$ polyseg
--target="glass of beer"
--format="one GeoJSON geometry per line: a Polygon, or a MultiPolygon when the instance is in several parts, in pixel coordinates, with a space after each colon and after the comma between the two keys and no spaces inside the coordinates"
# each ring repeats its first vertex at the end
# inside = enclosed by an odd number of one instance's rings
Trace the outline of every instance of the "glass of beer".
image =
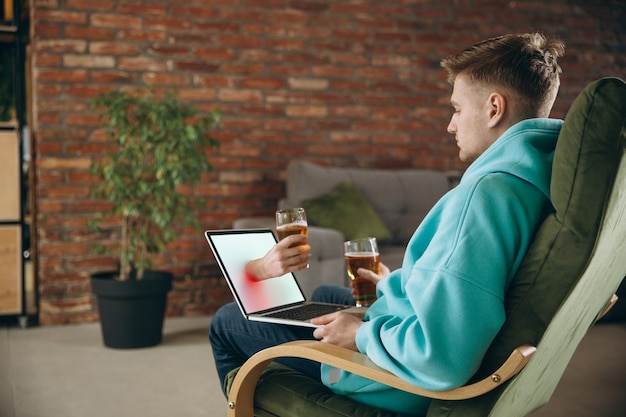
{"type": "Polygon", "coordinates": [[[364,268],[379,274],[381,273],[380,256],[377,245],[376,238],[372,237],[357,239],[345,242],[344,247],[345,257],[348,275],[353,282],[356,295],[356,307],[370,306],[376,299],[376,284],[368,279],[360,277],[356,271],[360,268],[364,268]]]}
{"type": "Polygon", "coordinates": [[[279,241],[290,235],[297,234],[308,236],[308,225],[306,215],[304,208],[289,208],[276,211],[276,230],[279,241]]]}

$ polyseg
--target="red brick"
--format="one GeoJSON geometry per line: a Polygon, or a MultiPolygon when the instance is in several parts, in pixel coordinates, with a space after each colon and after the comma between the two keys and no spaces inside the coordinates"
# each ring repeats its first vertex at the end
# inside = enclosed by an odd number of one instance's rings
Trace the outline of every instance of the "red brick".
{"type": "Polygon", "coordinates": [[[262,95],[259,91],[251,90],[236,90],[223,90],[219,91],[218,96],[220,100],[227,101],[241,101],[243,102],[258,101],[262,100],[262,95]]]}
{"type": "Polygon", "coordinates": [[[113,68],[116,62],[114,56],[104,56],[82,55],[77,55],[67,54],[63,56],[63,66],[70,68],[113,68]]]}
{"type": "Polygon", "coordinates": [[[193,61],[186,62],[182,61],[175,65],[176,71],[182,71],[191,72],[195,74],[202,73],[218,73],[220,68],[218,64],[205,62],[193,61]]]}
{"type": "Polygon", "coordinates": [[[65,210],[65,205],[58,201],[49,201],[45,199],[40,199],[38,202],[38,206],[37,208],[39,213],[47,213],[51,214],[56,213],[61,213],[65,210]]]}
{"type": "Polygon", "coordinates": [[[42,156],[38,161],[37,167],[44,170],[47,169],[88,169],[91,164],[91,160],[87,158],[78,158],[70,156],[63,158],[51,157],[45,158],[42,156]]]}
{"type": "Polygon", "coordinates": [[[212,60],[227,60],[231,61],[237,58],[237,54],[233,51],[225,48],[199,48],[194,52],[195,57],[203,59],[212,60]]]}
{"type": "Polygon", "coordinates": [[[242,105],[239,114],[245,116],[261,116],[268,117],[272,116],[277,117],[283,116],[284,110],[282,107],[274,105],[265,105],[261,104],[246,104],[242,105]]]}
{"type": "Polygon", "coordinates": [[[264,67],[262,64],[252,63],[227,63],[222,65],[222,69],[225,74],[236,75],[251,75],[260,74],[264,72],[264,67]]]}
{"type": "Polygon", "coordinates": [[[47,24],[39,23],[34,25],[33,26],[33,33],[35,37],[42,38],[46,38],[55,37],[59,35],[59,25],[53,24],[47,24]]]}
{"type": "Polygon", "coordinates": [[[37,80],[42,82],[46,81],[63,82],[83,82],[87,80],[88,76],[88,72],[83,69],[77,69],[73,70],[40,70],[37,76],[37,80]]]}
{"type": "Polygon", "coordinates": [[[41,198],[83,198],[88,196],[90,191],[88,187],[74,186],[56,186],[58,187],[42,188],[38,191],[41,198]]]}
{"type": "Polygon", "coordinates": [[[240,87],[246,89],[279,89],[285,87],[285,81],[281,79],[277,78],[248,78],[241,81],[240,87]]]}
{"type": "Polygon", "coordinates": [[[74,9],[106,11],[109,11],[113,9],[114,4],[107,0],[67,0],[66,3],[69,8],[74,9]]]}
{"type": "Polygon", "coordinates": [[[287,31],[285,27],[278,25],[265,24],[255,23],[249,23],[251,24],[246,24],[241,27],[241,32],[245,34],[252,35],[261,35],[280,36],[284,36],[287,31]]]}
{"type": "Polygon", "coordinates": [[[210,100],[214,100],[216,98],[217,94],[214,89],[204,88],[182,88],[182,87],[178,89],[180,98],[184,100],[188,100],[192,101],[199,102],[210,100]]]}
{"type": "MultiPolygon", "coordinates": [[[[88,253],[86,244],[82,243],[47,243],[40,246],[38,255],[43,256],[62,255],[62,256],[85,255],[88,253]]],[[[68,275],[65,279],[69,279],[69,273],[68,275]]],[[[46,276],[51,277],[48,273],[46,276]]]]}
{"type": "Polygon", "coordinates": [[[270,67],[270,73],[279,75],[287,77],[294,76],[305,76],[310,75],[310,66],[302,65],[294,65],[287,64],[283,65],[274,65],[270,67]]]}
{"type": "Polygon", "coordinates": [[[270,119],[265,122],[265,127],[269,130],[274,130],[297,131],[304,129],[306,126],[306,122],[302,120],[286,119],[270,119]]]}
{"type": "Polygon", "coordinates": [[[54,113],[45,113],[41,112],[43,113],[39,113],[37,118],[37,122],[41,124],[57,124],[59,123],[61,118],[58,114],[54,113]]]}
{"type": "Polygon", "coordinates": [[[87,23],[87,14],[83,12],[79,12],[56,10],[40,10],[35,8],[34,16],[37,21],[49,22],[62,23],[74,23],[78,24],[80,23],[84,24],[87,23]]]}
{"type": "Polygon", "coordinates": [[[166,71],[166,63],[162,61],[153,58],[147,57],[138,57],[140,58],[132,57],[126,58],[120,58],[118,61],[118,67],[119,69],[135,71],[166,71]]]}
{"type": "Polygon", "coordinates": [[[286,58],[278,51],[271,51],[264,49],[253,49],[251,50],[245,50],[241,51],[240,56],[241,61],[246,62],[265,62],[270,63],[283,62],[286,58]]]}
{"type": "Polygon", "coordinates": [[[395,123],[389,120],[361,120],[354,122],[353,126],[356,130],[371,131],[381,130],[386,131],[393,131],[395,127],[395,123]]]}
{"type": "Polygon", "coordinates": [[[330,112],[330,116],[349,117],[353,117],[364,118],[369,115],[371,110],[370,107],[364,106],[359,106],[355,105],[353,106],[341,106],[332,108],[330,112]]]}
{"type": "Polygon", "coordinates": [[[66,124],[69,126],[86,126],[97,127],[101,124],[99,115],[89,114],[90,115],[78,114],[70,114],[66,116],[66,124]]]}
{"type": "Polygon", "coordinates": [[[257,48],[261,46],[261,42],[260,38],[249,36],[222,35],[219,41],[220,45],[225,47],[236,48],[257,48]]]}
{"type": "Polygon", "coordinates": [[[290,105],[286,107],[286,115],[293,117],[325,117],[328,113],[328,109],[324,106],[310,106],[294,105],[290,105]]]}
{"type": "Polygon", "coordinates": [[[119,6],[120,13],[128,14],[133,15],[166,15],[169,5],[167,4],[158,4],[150,2],[139,2],[135,3],[131,2],[122,2],[119,6]]]}
{"type": "MultiPolygon", "coordinates": [[[[251,118],[244,119],[235,117],[224,117],[220,124],[220,126],[225,130],[229,130],[246,131],[252,129],[261,129],[264,125],[264,121],[251,118]]],[[[224,137],[222,134],[218,137],[224,137]]]]}
{"type": "Polygon", "coordinates": [[[145,83],[154,85],[157,84],[167,86],[181,86],[188,85],[191,76],[187,74],[177,73],[151,73],[144,75],[142,79],[145,83]]]}
{"type": "Polygon", "coordinates": [[[300,27],[293,27],[289,29],[289,36],[299,38],[312,39],[316,38],[320,39],[329,37],[331,32],[330,29],[313,27],[314,28],[300,27]]]}
{"type": "Polygon", "coordinates": [[[395,118],[405,119],[410,110],[406,107],[384,107],[380,108],[373,108],[371,113],[374,118],[390,118],[397,119],[395,118]]]}
{"type": "Polygon", "coordinates": [[[331,8],[333,12],[351,14],[349,15],[360,14],[365,14],[370,11],[371,5],[367,4],[332,4],[331,8]]]}
{"type": "Polygon", "coordinates": [[[91,74],[92,79],[94,82],[107,84],[110,83],[126,83],[132,80],[132,76],[127,72],[116,71],[98,70],[94,70],[91,74]]]}
{"type": "MultiPolygon", "coordinates": [[[[243,7],[250,7],[255,8],[253,7],[275,8],[283,8],[285,4],[284,0],[242,0],[241,3],[243,7]]],[[[292,3],[290,6],[294,7],[292,3]]]]}
{"type": "Polygon", "coordinates": [[[167,38],[166,32],[154,30],[150,30],[134,29],[130,28],[125,30],[120,31],[118,36],[121,40],[154,42],[164,42],[167,38]]]}
{"type": "Polygon", "coordinates": [[[305,49],[305,41],[297,39],[268,39],[266,42],[267,47],[271,49],[284,50],[288,50],[299,51],[305,49]]]}
{"type": "Polygon", "coordinates": [[[46,40],[42,40],[38,41],[35,45],[36,50],[40,52],[61,53],[83,53],[86,51],[88,43],[84,40],[76,39],[50,39],[46,40]]]}
{"type": "Polygon", "coordinates": [[[110,13],[93,13],[90,18],[90,25],[97,27],[124,28],[137,28],[142,26],[142,17],[116,14],[110,13]]]}
{"type": "Polygon", "coordinates": [[[179,55],[183,56],[189,54],[189,47],[185,45],[155,45],[148,48],[148,53],[151,55],[159,55],[174,56],[179,55]]]}
{"type": "MultiPolygon", "coordinates": [[[[127,43],[119,42],[91,42],[89,46],[89,52],[96,54],[113,55],[119,56],[120,55],[135,55],[139,53],[141,49],[136,45],[127,43]]],[[[88,30],[92,31],[95,29],[91,28],[88,30]]],[[[99,37],[98,39],[103,39],[103,37],[99,37]]]]}
{"type": "Polygon", "coordinates": [[[323,119],[315,120],[310,122],[311,128],[316,131],[327,132],[332,132],[336,131],[347,130],[351,128],[351,122],[348,120],[338,120],[322,118],[323,119]]]}
{"type": "Polygon", "coordinates": [[[219,13],[217,9],[204,6],[173,6],[172,9],[172,14],[176,15],[189,16],[193,18],[215,18],[219,16],[219,13]]]}
{"type": "Polygon", "coordinates": [[[396,77],[396,72],[392,69],[379,68],[375,68],[371,67],[372,68],[365,68],[357,70],[357,76],[365,78],[383,79],[387,80],[396,77]]]}
{"type": "Polygon", "coordinates": [[[162,30],[166,31],[183,30],[187,30],[192,28],[191,22],[187,19],[183,18],[163,17],[157,17],[149,16],[144,19],[144,27],[149,30],[162,30]]]}
{"type": "Polygon", "coordinates": [[[42,67],[56,67],[61,65],[62,60],[62,56],[58,55],[48,54],[43,54],[39,56],[38,56],[35,64],[42,67]]]}
{"type": "Polygon", "coordinates": [[[349,143],[353,144],[358,143],[369,142],[369,134],[360,133],[352,132],[334,132],[330,134],[330,137],[333,142],[346,144],[349,143]]]}
{"type": "Polygon", "coordinates": [[[80,26],[66,26],[64,30],[64,34],[70,38],[75,39],[103,40],[111,40],[115,38],[115,33],[113,30],[105,28],[99,28],[80,26]]]}
{"type": "Polygon", "coordinates": [[[232,82],[230,78],[220,74],[215,75],[199,74],[194,74],[193,79],[194,85],[202,86],[219,87],[232,87],[234,83],[232,82]]]}
{"type": "Polygon", "coordinates": [[[91,85],[72,85],[66,88],[66,93],[71,96],[78,97],[92,97],[110,90],[110,88],[106,87],[91,85]]]}

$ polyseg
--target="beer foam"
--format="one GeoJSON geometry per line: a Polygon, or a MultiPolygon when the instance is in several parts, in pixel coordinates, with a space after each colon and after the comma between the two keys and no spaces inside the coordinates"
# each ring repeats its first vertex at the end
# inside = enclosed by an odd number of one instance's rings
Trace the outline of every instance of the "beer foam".
{"type": "Polygon", "coordinates": [[[278,226],[277,225],[277,229],[282,229],[287,227],[291,227],[295,225],[297,226],[301,226],[306,227],[308,226],[307,222],[303,220],[299,220],[285,224],[282,224],[278,226]]]}
{"type": "Polygon", "coordinates": [[[346,252],[345,255],[347,257],[364,257],[379,256],[379,252],[369,252],[362,251],[358,252],[346,252]]]}

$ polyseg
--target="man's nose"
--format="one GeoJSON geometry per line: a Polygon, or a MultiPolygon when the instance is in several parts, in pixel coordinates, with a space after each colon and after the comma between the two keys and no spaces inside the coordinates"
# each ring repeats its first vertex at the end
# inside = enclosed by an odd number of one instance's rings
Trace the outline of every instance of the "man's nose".
{"type": "Polygon", "coordinates": [[[452,120],[451,120],[448,125],[447,128],[447,132],[453,134],[456,132],[456,126],[454,125],[452,120]]]}

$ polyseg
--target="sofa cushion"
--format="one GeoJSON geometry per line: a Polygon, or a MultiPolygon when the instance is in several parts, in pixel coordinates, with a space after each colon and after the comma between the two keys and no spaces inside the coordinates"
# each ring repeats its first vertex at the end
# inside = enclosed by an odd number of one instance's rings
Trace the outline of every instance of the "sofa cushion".
{"type": "Polygon", "coordinates": [[[381,242],[391,240],[391,234],[369,203],[359,192],[351,182],[347,181],[339,185],[327,193],[315,198],[302,200],[301,206],[306,210],[308,220],[313,225],[335,229],[341,232],[347,240],[368,237],[374,237],[381,242]]]}
{"type": "Polygon", "coordinates": [[[302,201],[324,195],[342,183],[350,181],[371,206],[391,233],[393,244],[406,245],[413,233],[431,208],[449,189],[448,177],[442,172],[431,170],[409,169],[396,170],[330,167],[322,166],[303,161],[294,160],[289,163],[287,169],[286,200],[284,205],[294,207],[302,205],[302,201]]]}

